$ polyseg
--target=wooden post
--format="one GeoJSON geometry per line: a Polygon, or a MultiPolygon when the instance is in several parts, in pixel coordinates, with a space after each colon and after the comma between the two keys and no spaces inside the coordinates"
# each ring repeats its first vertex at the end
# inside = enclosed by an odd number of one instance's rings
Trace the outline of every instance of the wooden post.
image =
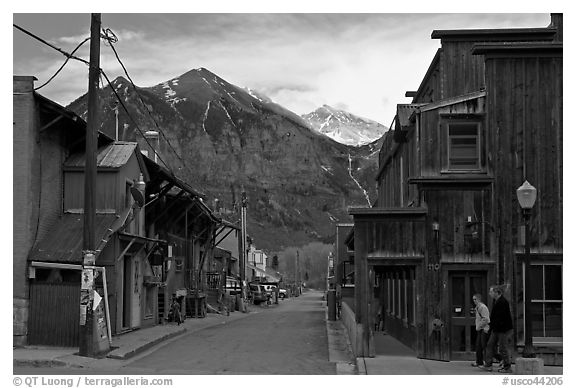
{"type": "Polygon", "coordinates": [[[96,157],[98,122],[98,96],[100,68],[100,36],[101,14],[91,14],[91,34],[87,118],[86,139],[86,154],[84,188],[84,213],[83,236],[83,265],[81,287],[79,345],[79,355],[93,357],[99,353],[94,336],[94,315],[93,311],[94,293],[95,237],[96,165],[96,157]]]}
{"type": "Polygon", "coordinates": [[[246,250],[247,240],[247,226],[246,224],[247,220],[246,216],[247,206],[247,201],[246,192],[242,190],[241,197],[241,237],[240,268],[240,274],[242,294],[243,300],[246,296],[246,291],[244,288],[244,282],[246,278],[246,258],[247,254],[246,250]]]}

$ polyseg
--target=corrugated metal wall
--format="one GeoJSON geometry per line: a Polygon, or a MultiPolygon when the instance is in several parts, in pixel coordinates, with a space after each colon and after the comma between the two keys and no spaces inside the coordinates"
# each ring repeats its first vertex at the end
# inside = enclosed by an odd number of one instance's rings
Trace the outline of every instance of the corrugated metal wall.
{"type": "Polygon", "coordinates": [[[69,347],[74,347],[79,346],[80,284],[72,283],[47,283],[33,282],[30,287],[30,311],[28,329],[28,343],[31,345],[43,345],[69,347]]]}

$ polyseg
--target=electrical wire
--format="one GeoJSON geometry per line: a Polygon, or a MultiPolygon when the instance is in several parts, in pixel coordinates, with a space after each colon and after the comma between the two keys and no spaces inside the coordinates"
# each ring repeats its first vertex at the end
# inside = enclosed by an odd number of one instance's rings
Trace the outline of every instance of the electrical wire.
{"type": "MultiPolygon", "coordinates": [[[[155,149],[153,147],[145,136],[143,131],[140,128],[135,120],[131,115],[123,101],[114,88],[110,80],[104,71],[100,69],[101,74],[105,77],[108,84],[126,113],[135,126],[138,131],[142,136],[151,149],[155,149]]],[[[166,162],[157,154],[158,159],[162,162],[167,169],[174,175],[174,174],[166,162]]]]}
{"type": "MultiPolygon", "coordinates": [[[[130,77],[124,65],[121,61],[117,53],[112,44],[117,42],[119,40],[114,33],[109,29],[104,29],[101,36],[112,48],[119,62],[123,68],[126,75],[129,79],[134,89],[159,131],[166,140],[172,150],[185,168],[187,169],[191,176],[193,176],[193,174],[176,151],[167,138],[154,119],[151,113],[148,109],[131,78],[130,77]]],[[[61,70],[65,66],[69,59],[73,59],[81,62],[89,66],[91,62],[73,55],[89,38],[80,43],[72,53],[68,53],[25,29],[15,24],[12,25],[22,32],[59,52],[63,55],[67,57],[67,60],[55,74],[46,82],[50,82],[61,70]]],[[[114,88],[110,80],[101,67],[99,69],[100,73],[105,77],[114,94],[128,116],[151,149],[154,149],[140,128],[135,120],[130,114],[126,106],[114,88]]],[[[174,177],[176,176],[168,164],[157,154],[158,158],[174,177]]],[[[46,86],[46,83],[40,87],[46,86]]]]}
{"type": "Polygon", "coordinates": [[[139,98],[142,104],[148,113],[150,117],[154,123],[160,134],[162,135],[173,152],[179,160],[182,166],[186,168],[191,176],[194,176],[187,165],[172,145],[167,137],[161,129],[148,108],[137,88],[130,76],[125,66],[119,56],[113,44],[119,40],[114,33],[108,28],[104,30],[104,34],[103,38],[108,42],[113,51],[115,55],[117,60],[123,69],[125,74],[132,85],[134,90],[139,98]]]}
{"type": "Polygon", "coordinates": [[[21,27],[15,24],[13,24],[14,27],[26,34],[30,36],[48,46],[54,49],[59,52],[65,56],[79,61],[84,63],[88,65],[90,65],[89,61],[84,60],[66,52],[63,50],[55,46],[41,38],[28,31],[21,27]]]}
{"type": "Polygon", "coordinates": [[[49,84],[60,72],[65,66],[76,51],[84,44],[92,38],[88,37],[87,37],[75,48],[69,56],[67,54],[67,57],[65,61],[52,77],[49,78],[45,83],[38,87],[34,88],[35,91],[40,89],[49,84]]]}

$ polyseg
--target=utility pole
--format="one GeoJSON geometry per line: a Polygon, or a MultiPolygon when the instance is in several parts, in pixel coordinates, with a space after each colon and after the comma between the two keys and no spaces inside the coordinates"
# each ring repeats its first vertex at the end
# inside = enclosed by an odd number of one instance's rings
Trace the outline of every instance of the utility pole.
{"type": "Polygon", "coordinates": [[[296,266],[295,281],[298,292],[298,296],[300,293],[300,285],[299,281],[300,277],[299,264],[299,252],[297,249],[296,262],[296,266]]]}
{"type": "Polygon", "coordinates": [[[79,355],[93,357],[102,351],[98,346],[95,336],[94,303],[95,286],[94,281],[95,257],[95,225],[96,203],[96,156],[98,124],[98,97],[100,66],[100,40],[101,14],[91,14],[91,34],[87,117],[86,140],[86,155],[84,189],[83,259],[83,266],[81,284],[79,355]]]}
{"type": "Polygon", "coordinates": [[[246,216],[247,206],[247,199],[246,192],[242,190],[241,197],[241,233],[240,272],[240,276],[242,291],[242,296],[244,299],[245,295],[244,282],[246,278],[246,263],[247,251],[246,253],[247,245],[247,237],[246,224],[247,220],[246,216]]]}

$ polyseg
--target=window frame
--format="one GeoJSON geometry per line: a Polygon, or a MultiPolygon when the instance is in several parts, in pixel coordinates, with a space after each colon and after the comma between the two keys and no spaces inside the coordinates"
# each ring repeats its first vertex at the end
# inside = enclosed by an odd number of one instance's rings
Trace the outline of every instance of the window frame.
{"type": "Polygon", "coordinates": [[[482,120],[478,118],[446,118],[443,124],[445,135],[446,149],[444,166],[442,172],[447,173],[476,173],[484,171],[483,160],[484,145],[483,138],[483,127],[482,120]],[[456,138],[460,139],[471,138],[475,138],[476,142],[476,156],[476,166],[454,166],[452,160],[452,140],[456,138]],[[476,135],[451,135],[450,132],[451,127],[460,126],[476,126],[476,135]]]}
{"type": "MultiPolygon", "coordinates": [[[[543,318],[543,330],[544,336],[533,336],[533,343],[536,344],[563,343],[563,334],[561,337],[553,336],[546,336],[546,312],[545,308],[546,304],[560,304],[562,309],[562,317],[564,316],[563,303],[564,295],[562,295],[562,299],[547,299],[546,294],[546,267],[556,266],[560,267],[562,279],[563,277],[563,263],[551,262],[536,261],[530,263],[530,267],[533,268],[538,266],[542,267],[542,299],[536,299],[532,297],[531,301],[534,309],[535,304],[542,304],[544,311],[542,312],[543,318]]],[[[523,274],[524,277],[523,282],[524,286],[522,292],[525,301],[525,291],[526,287],[524,283],[525,279],[526,263],[524,262],[522,266],[523,274]]]]}

